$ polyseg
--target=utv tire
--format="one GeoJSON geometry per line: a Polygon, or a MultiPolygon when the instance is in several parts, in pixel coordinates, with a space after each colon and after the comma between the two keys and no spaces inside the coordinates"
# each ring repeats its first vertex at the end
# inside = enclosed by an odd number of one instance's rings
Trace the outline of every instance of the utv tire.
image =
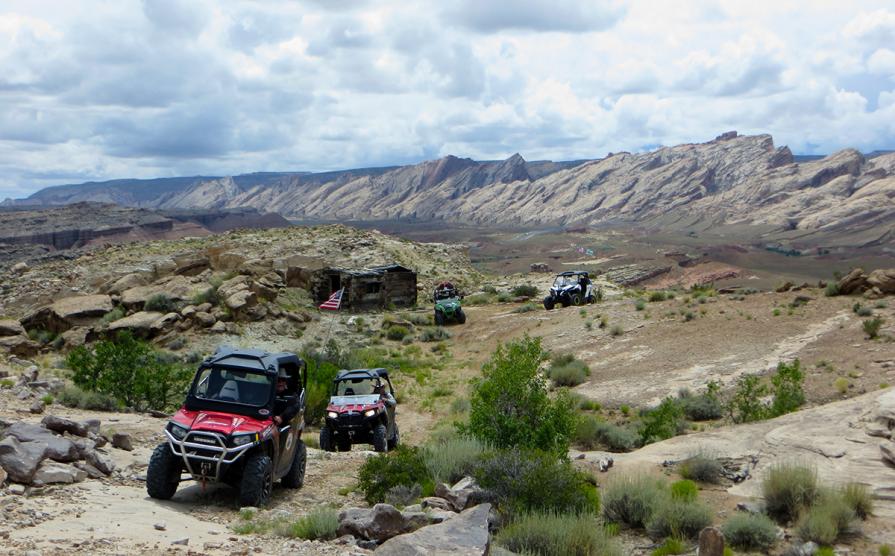
{"type": "Polygon", "coordinates": [[[596,302],[596,300],[595,296],[591,295],[586,298],[586,303],[588,304],[592,304],[596,302]]]}
{"type": "Polygon", "coordinates": [[[305,475],[307,458],[307,450],[305,444],[300,440],[298,440],[293,457],[293,461],[288,473],[280,480],[285,487],[294,489],[301,488],[303,485],[305,475]]]}
{"type": "Polygon", "coordinates": [[[445,317],[442,311],[436,311],[435,313],[434,320],[436,325],[439,326],[443,326],[445,323],[445,317]]]}
{"type": "Polygon", "coordinates": [[[372,444],[376,452],[387,452],[388,444],[386,436],[387,432],[385,426],[381,424],[374,428],[372,434],[373,440],[372,444]]]}
{"type": "Polygon", "coordinates": [[[334,442],[332,432],[329,428],[324,426],[320,431],[319,440],[319,445],[320,449],[329,452],[334,452],[336,448],[334,442]]]}
{"type": "Polygon", "coordinates": [[[583,304],[583,299],[580,293],[572,293],[570,296],[570,300],[572,305],[575,306],[579,306],[583,304]]]}
{"type": "Polygon", "coordinates": [[[466,316],[462,309],[459,309],[457,313],[457,322],[460,324],[465,324],[466,320],[466,316]]]}
{"type": "Polygon", "coordinates": [[[555,301],[553,297],[549,296],[545,297],[543,303],[546,310],[552,310],[555,306],[555,301]]]}
{"type": "Polygon", "coordinates": [[[399,442],[399,430],[396,422],[394,428],[394,433],[392,438],[388,440],[388,451],[394,450],[398,446],[399,442]]]}
{"type": "Polygon", "coordinates": [[[175,493],[179,484],[182,466],[182,459],[173,453],[168,444],[164,443],[157,446],[152,454],[148,465],[146,482],[147,486],[147,491],[150,497],[161,500],[169,500],[175,493]]]}
{"type": "Polygon", "coordinates": [[[244,469],[238,497],[240,507],[250,506],[257,507],[265,506],[269,501],[271,496],[273,483],[272,478],[272,462],[269,456],[262,453],[257,453],[249,457],[244,469]]]}

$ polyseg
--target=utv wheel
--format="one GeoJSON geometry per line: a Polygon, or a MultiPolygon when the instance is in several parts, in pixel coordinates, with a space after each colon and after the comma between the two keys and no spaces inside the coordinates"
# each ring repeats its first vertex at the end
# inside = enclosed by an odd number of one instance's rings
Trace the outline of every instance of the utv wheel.
{"type": "Polygon", "coordinates": [[[553,297],[547,296],[549,297],[545,297],[543,303],[546,310],[552,310],[555,306],[555,301],[553,297]]]}
{"type": "Polygon", "coordinates": [[[445,318],[444,314],[440,311],[436,311],[435,314],[434,320],[436,325],[439,326],[443,326],[445,323],[445,318]]]}
{"type": "Polygon", "coordinates": [[[586,303],[591,304],[595,303],[596,302],[596,298],[592,295],[586,298],[586,303]]]}
{"type": "Polygon", "coordinates": [[[307,452],[305,444],[299,439],[295,450],[292,464],[288,472],[281,480],[282,483],[285,487],[294,489],[301,488],[303,485],[305,475],[307,458],[307,452]]]}
{"type": "Polygon", "coordinates": [[[240,507],[248,506],[261,507],[269,502],[272,491],[272,461],[266,454],[258,453],[249,457],[244,469],[238,498],[240,507]]]}
{"type": "Polygon", "coordinates": [[[320,431],[319,440],[319,445],[320,449],[329,452],[335,452],[335,445],[333,439],[332,432],[329,428],[324,426],[320,431]]]}
{"type": "Polygon", "coordinates": [[[396,422],[394,428],[394,433],[392,438],[388,440],[388,451],[394,450],[398,446],[399,442],[399,430],[396,422]]]}
{"type": "Polygon", "coordinates": [[[457,315],[457,319],[458,323],[463,324],[465,324],[466,320],[466,316],[462,309],[459,309],[457,315]]]}
{"type": "Polygon", "coordinates": [[[149,496],[156,499],[167,500],[171,498],[177,490],[180,479],[182,464],[182,459],[173,453],[168,444],[164,443],[157,446],[153,452],[148,465],[146,483],[149,496]]]}
{"type": "Polygon", "coordinates": [[[582,305],[582,298],[580,294],[578,293],[572,293],[570,296],[570,301],[572,306],[578,306],[582,305]]]}
{"type": "Polygon", "coordinates": [[[387,433],[385,425],[380,424],[373,429],[373,447],[376,452],[383,452],[387,451],[388,445],[386,435],[387,433]]]}

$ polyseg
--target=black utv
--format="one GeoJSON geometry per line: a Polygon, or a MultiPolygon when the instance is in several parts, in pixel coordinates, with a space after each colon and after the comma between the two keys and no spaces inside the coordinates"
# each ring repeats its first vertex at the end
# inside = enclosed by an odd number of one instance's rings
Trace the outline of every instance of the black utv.
{"type": "Polygon", "coordinates": [[[361,443],[372,444],[375,451],[384,452],[397,446],[399,441],[399,432],[396,420],[396,402],[393,388],[386,368],[343,370],[339,372],[334,380],[330,402],[326,410],[325,425],[321,428],[319,442],[320,448],[327,451],[350,451],[352,445],[361,443]]]}

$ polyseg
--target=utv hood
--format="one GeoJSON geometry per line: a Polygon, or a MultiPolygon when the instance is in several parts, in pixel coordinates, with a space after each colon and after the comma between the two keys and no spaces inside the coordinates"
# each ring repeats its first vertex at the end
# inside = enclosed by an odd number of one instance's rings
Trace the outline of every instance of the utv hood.
{"type": "Polygon", "coordinates": [[[173,416],[173,421],[192,430],[197,430],[215,432],[229,436],[235,433],[246,433],[261,432],[268,426],[270,422],[264,422],[245,416],[219,412],[207,411],[193,411],[181,409],[173,416]]]}
{"type": "Polygon", "coordinates": [[[377,405],[380,401],[380,395],[372,394],[374,395],[348,396],[332,396],[327,410],[337,412],[358,411],[363,411],[377,405]]]}

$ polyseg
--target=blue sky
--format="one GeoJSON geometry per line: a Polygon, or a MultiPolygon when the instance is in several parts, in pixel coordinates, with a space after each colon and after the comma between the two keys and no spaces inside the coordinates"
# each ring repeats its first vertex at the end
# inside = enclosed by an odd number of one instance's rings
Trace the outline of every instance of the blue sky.
{"type": "Polygon", "coordinates": [[[407,163],[452,154],[480,159],[504,158],[517,151],[528,159],[580,159],[653,145],[705,141],[726,130],[770,134],[797,153],[827,153],[850,146],[865,150],[895,147],[895,7],[884,1],[636,1],[512,1],[448,0],[443,2],[314,0],[301,1],[123,0],[80,0],[76,2],[5,0],[0,7],[0,197],[21,197],[47,185],[99,179],[294,170],[320,170],[407,163]]]}

